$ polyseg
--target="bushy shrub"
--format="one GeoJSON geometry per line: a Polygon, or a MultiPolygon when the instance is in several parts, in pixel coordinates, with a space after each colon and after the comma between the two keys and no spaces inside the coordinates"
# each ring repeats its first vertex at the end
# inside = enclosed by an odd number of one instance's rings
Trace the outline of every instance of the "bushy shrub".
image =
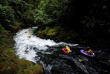
{"type": "Polygon", "coordinates": [[[0,23],[0,33],[6,32],[6,31],[2,25],[0,23]]]}
{"type": "Polygon", "coordinates": [[[0,22],[5,29],[9,30],[10,26],[9,28],[9,25],[12,25],[14,20],[15,20],[14,15],[14,11],[11,7],[7,6],[4,6],[0,5],[0,22]]]}
{"type": "Polygon", "coordinates": [[[37,24],[48,24],[54,21],[51,19],[53,18],[49,17],[49,15],[47,15],[44,11],[40,10],[38,10],[36,9],[37,14],[34,16],[35,20],[34,22],[37,24]]]}
{"type": "Polygon", "coordinates": [[[8,6],[4,6],[0,5],[0,22],[3,23],[12,23],[10,22],[14,20],[14,12],[12,8],[8,6]]]}
{"type": "Polygon", "coordinates": [[[67,8],[65,4],[65,3],[69,1],[65,0],[59,0],[61,1],[57,0],[43,0],[45,1],[41,1],[38,7],[38,9],[36,9],[36,15],[34,16],[35,20],[34,22],[36,23],[40,23],[45,25],[46,24],[57,23],[58,21],[64,13],[65,12],[67,8]]]}

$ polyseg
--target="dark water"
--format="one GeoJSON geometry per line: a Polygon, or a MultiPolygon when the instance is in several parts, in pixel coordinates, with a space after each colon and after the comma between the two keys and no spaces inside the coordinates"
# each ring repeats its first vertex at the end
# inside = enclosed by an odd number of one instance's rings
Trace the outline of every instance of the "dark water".
{"type": "MultiPolygon", "coordinates": [[[[16,46],[16,56],[17,54],[19,58],[24,58],[28,60],[42,64],[44,64],[43,65],[45,69],[45,74],[110,74],[110,68],[109,70],[110,64],[110,49],[101,49],[93,47],[89,47],[82,45],[71,44],[62,42],[58,43],[55,42],[51,40],[42,39],[33,35],[32,35],[30,31],[26,34],[23,33],[29,29],[25,29],[20,31],[19,31],[15,37],[14,38],[15,42],[16,40],[15,48],[16,46]],[[95,54],[95,57],[89,57],[80,53],[81,48],[86,50],[87,48],[91,48],[95,54]],[[71,54],[67,54],[63,53],[62,48],[63,48],[67,45],[71,48],[72,52],[71,54]],[[78,61],[78,59],[82,59],[83,60],[82,62],[78,61]],[[28,38],[28,35],[31,35],[31,38],[28,38]],[[46,49],[44,48],[47,47],[46,49]]],[[[36,30],[36,27],[35,28],[36,30]]]]}
{"type": "MultiPolygon", "coordinates": [[[[82,47],[70,47],[72,51],[72,53],[71,54],[67,54],[63,53],[61,49],[64,47],[61,46],[57,47],[51,47],[47,50],[45,52],[43,51],[39,51],[38,54],[39,58],[40,56],[40,61],[37,62],[42,63],[42,60],[45,67],[45,74],[110,74],[110,60],[109,62],[110,58],[110,53],[109,49],[92,49],[95,54],[95,57],[90,57],[86,56],[81,53],[80,54],[80,49],[84,48],[82,47]],[[78,59],[82,59],[83,60],[82,62],[78,61],[78,59]]],[[[85,49],[87,48],[85,47],[84,47],[85,49]]]]}

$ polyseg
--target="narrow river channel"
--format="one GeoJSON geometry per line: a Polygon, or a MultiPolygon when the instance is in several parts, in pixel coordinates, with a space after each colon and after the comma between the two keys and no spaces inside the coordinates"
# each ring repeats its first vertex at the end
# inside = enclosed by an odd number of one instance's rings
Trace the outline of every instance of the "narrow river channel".
{"type": "Polygon", "coordinates": [[[86,56],[81,53],[80,52],[81,49],[85,49],[90,48],[90,47],[83,45],[77,44],[73,44],[62,42],[58,42],[58,43],[52,40],[48,39],[42,39],[33,34],[33,31],[38,28],[37,27],[34,27],[30,28],[21,30],[18,32],[16,34],[13,38],[16,42],[14,48],[16,48],[16,54],[19,58],[23,58],[33,62],[35,63],[39,63],[43,65],[45,69],[45,74],[110,74],[110,68],[109,70],[110,64],[110,49],[99,49],[91,48],[95,54],[95,57],[92,57],[86,56]],[[72,52],[71,54],[65,54],[63,51],[62,53],[62,48],[66,47],[64,46],[69,46],[71,48],[72,52]],[[82,61],[82,62],[78,60],[81,59],[82,61]],[[31,36],[29,39],[28,36],[31,36]],[[24,32],[28,31],[27,32],[27,33],[24,32]]]}

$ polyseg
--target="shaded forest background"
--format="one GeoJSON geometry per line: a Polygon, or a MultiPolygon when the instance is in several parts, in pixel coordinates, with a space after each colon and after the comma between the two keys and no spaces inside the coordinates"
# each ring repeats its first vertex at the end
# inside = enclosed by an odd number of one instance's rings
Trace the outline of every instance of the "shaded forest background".
{"type": "Polygon", "coordinates": [[[108,48],[110,41],[109,37],[110,33],[110,27],[109,29],[110,23],[110,1],[108,0],[0,0],[0,28],[1,28],[0,32],[2,33],[3,31],[6,32],[16,33],[18,30],[29,27],[35,26],[39,26],[39,29],[37,33],[36,34],[42,38],[48,38],[52,39],[56,41],[63,41],[71,43],[75,43],[86,44],[91,46],[106,47],[108,48]]]}

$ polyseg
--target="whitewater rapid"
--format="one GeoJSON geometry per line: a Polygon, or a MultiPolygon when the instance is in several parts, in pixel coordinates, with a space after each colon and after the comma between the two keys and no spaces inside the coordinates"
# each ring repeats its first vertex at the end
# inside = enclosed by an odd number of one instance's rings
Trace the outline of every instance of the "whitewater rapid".
{"type": "Polygon", "coordinates": [[[37,30],[37,27],[31,27],[33,28],[29,28],[18,31],[14,37],[12,38],[15,40],[15,44],[14,46],[16,53],[16,54],[19,58],[23,58],[27,60],[31,61],[35,63],[39,63],[42,64],[45,70],[45,74],[100,74],[102,72],[104,74],[109,74],[110,72],[110,70],[106,67],[109,67],[110,65],[105,59],[105,58],[109,58],[109,49],[105,50],[100,50],[98,51],[93,49],[95,53],[99,54],[94,58],[88,57],[80,53],[80,49],[85,49],[90,47],[82,46],[77,44],[73,44],[62,42],[58,42],[58,43],[53,40],[47,39],[41,39],[41,38],[34,35],[35,30],[37,30]],[[72,52],[72,53],[67,55],[64,53],[63,53],[61,49],[65,47],[65,46],[69,46],[71,48],[72,52]],[[84,62],[80,62],[79,59],[82,59],[83,61],[84,62]],[[29,39],[28,36],[31,36],[29,39]],[[28,31],[27,32],[27,33],[24,32],[28,31]]]}
{"type": "Polygon", "coordinates": [[[63,45],[64,46],[68,45],[69,46],[76,46],[79,44],[73,44],[62,42],[57,43],[54,41],[49,39],[45,40],[47,39],[41,39],[41,38],[36,36],[36,35],[33,34],[33,31],[39,27],[34,27],[30,28],[21,30],[18,32],[16,34],[13,38],[14,39],[16,43],[15,43],[14,47],[16,50],[16,55],[20,58],[24,58],[25,59],[36,63],[36,61],[40,60],[40,57],[38,57],[37,52],[42,50],[42,51],[46,52],[44,51],[48,49],[48,47],[55,46],[63,45]],[[29,39],[28,36],[31,36],[29,39]],[[28,31],[29,29],[31,31],[28,31]],[[37,59],[34,58],[37,57],[37,59]],[[24,32],[26,32],[27,30],[27,33],[24,32]],[[38,50],[33,50],[36,49],[38,50]]]}

